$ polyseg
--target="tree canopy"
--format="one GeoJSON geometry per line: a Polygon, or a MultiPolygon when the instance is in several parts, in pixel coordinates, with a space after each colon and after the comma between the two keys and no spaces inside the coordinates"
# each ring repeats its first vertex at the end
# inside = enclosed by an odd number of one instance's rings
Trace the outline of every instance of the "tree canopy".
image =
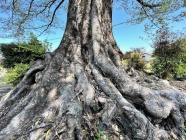
{"type": "MultiPolygon", "coordinates": [[[[37,31],[38,35],[39,35],[45,32],[53,30],[55,28],[64,28],[63,19],[60,18],[63,13],[66,12],[68,0],[37,0],[3,0],[0,4],[0,10],[1,14],[0,21],[1,19],[0,27],[1,25],[0,33],[1,37],[6,37],[23,35],[26,32],[30,30],[37,31]]],[[[113,1],[120,5],[131,18],[127,20],[127,22],[134,23],[140,23],[146,19],[150,20],[150,24],[145,25],[148,31],[149,28],[158,27],[164,26],[170,22],[175,21],[179,21],[184,18],[186,14],[185,9],[181,8],[186,5],[184,0],[179,0],[175,1],[169,0],[131,0],[133,1],[127,0],[117,0],[113,1]]]]}

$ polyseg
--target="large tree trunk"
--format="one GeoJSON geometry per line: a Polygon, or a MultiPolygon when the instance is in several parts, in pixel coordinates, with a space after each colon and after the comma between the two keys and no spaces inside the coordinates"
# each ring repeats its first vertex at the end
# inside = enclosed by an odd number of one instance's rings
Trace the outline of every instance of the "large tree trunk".
{"type": "Polygon", "coordinates": [[[69,0],[68,18],[65,33],[58,49],[53,54],[47,54],[45,60],[36,62],[26,74],[22,81],[10,92],[0,98],[0,140],[9,140],[14,139],[18,140],[29,139],[33,140],[52,139],[74,140],[75,139],[82,140],[101,139],[122,140],[126,139],[147,140],[168,139],[171,135],[176,139],[183,139],[183,128],[186,117],[186,94],[176,89],[154,90],[139,85],[126,74],[123,67],[120,64],[120,55],[122,55],[113,37],[112,30],[112,0],[69,0]]]}

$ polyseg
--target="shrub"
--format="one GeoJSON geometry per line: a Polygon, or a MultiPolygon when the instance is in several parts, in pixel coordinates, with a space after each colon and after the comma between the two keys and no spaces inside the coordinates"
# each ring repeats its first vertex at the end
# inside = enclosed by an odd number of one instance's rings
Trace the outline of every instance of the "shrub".
{"type": "Polygon", "coordinates": [[[141,51],[134,49],[133,50],[133,51],[126,52],[124,55],[123,60],[122,58],[122,63],[128,68],[126,69],[130,69],[133,68],[139,70],[143,70],[145,68],[146,62],[146,61],[143,55],[144,53],[141,51]]]}
{"type": "Polygon", "coordinates": [[[174,72],[170,72],[171,70],[172,69],[168,68],[168,64],[165,64],[162,60],[157,58],[158,57],[154,57],[154,58],[151,64],[153,69],[153,72],[155,75],[164,79],[170,77],[172,77],[171,74],[172,73],[174,72]]]}
{"type": "Polygon", "coordinates": [[[185,77],[185,72],[186,72],[185,68],[186,64],[186,39],[184,38],[178,38],[178,36],[176,33],[172,33],[167,30],[163,30],[162,32],[161,30],[157,32],[157,34],[154,45],[154,49],[153,54],[154,58],[152,63],[152,67],[154,72],[156,76],[166,79],[179,78],[185,77]]]}
{"type": "Polygon", "coordinates": [[[43,58],[45,53],[45,48],[41,46],[37,45],[36,46],[27,44],[28,43],[22,43],[16,44],[12,43],[10,44],[1,44],[1,51],[3,54],[4,58],[3,62],[3,66],[6,68],[10,68],[15,66],[15,64],[20,63],[28,64],[29,63],[32,61],[43,58]]]}
{"type": "Polygon", "coordinates": [[[179,63],[175,69],[176,72],[174,78],[179,79],[184,79],[182,78],[186,79],[186,63],[180,63],[180,65],[179,63]]]}
{"type": "Polygon", "coordinates": [[[11,83],[15,85],[22,79],[25,73],[29,68],[29,66],[30,65],[21,63],[19,64],[15,64],[15,66],[11,68],[8,69],[6,74],[3,78],[3,82],[6,83],[11,83]]]}

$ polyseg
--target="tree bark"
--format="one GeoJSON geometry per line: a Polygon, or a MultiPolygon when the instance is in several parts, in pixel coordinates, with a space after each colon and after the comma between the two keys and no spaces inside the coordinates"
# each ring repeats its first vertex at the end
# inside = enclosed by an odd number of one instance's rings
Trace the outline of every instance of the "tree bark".
{"type": "Polygon", "coordinates": [[[120,62],[120,58],[122,54],[115,41],[112,32],[112,0],[69,0],[68,16],[65,32],[59,47],[52,53],[46,55],[45,59],[37,62],[31,66],[21,82],[10,92],[0,98],[0,140],[23,139],[37,140],[44,139],[82,140],[101,139],[122,140],[126,139],[137,140],[150,140],[167,139],[172,136],[175,139],[184,139],[183,135],[186,116],[186,93],[170,87],[163,90],[154,90],[141,86],[128,76],[120,62]]]}

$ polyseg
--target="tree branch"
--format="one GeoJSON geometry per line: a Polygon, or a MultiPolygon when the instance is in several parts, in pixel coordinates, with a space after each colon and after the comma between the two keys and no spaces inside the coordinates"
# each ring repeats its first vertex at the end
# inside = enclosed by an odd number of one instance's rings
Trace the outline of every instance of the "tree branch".
{"type": "Polygon", "coordinates": [[[33,2],[35,1],[33,0],[31,0],[29,7],[28,12],[25,17],[21,22],[20,25],[24,23],[26,21],[30,14],[33,2]]]}
{"type": "Polygon", "coordinates": [[[153,18],[149,16],[149,15],[145,9],[143,5],[142,8],[145,13],[145,14],[149,20],[150,20],[152,24],[158,28],[160,28],[156,23],[155,24],[153,18]]]}
{"type": "Polygon", "coordinates": [[[13,0],[12,4],[13,6],[13,11],[15,8],[15,4],[17,1],[18,0],[13,0]]]}
{"type": "Polygon", "coordinates": [[[37,16],[42,13],[48,8],[50,9],[52,5],[57,1],[55,0],[51,0],[53,1],[50,1],[45,5],[43,9],[36,14],[36,16],[37,16]]]}
{"type": "Polygon", "coordinates": [[[162,3],[152,4],[147,3],[142,0],[138,0],[136,1],[142,5],[142,6],[147,7],[151,9],[155,7],[163,6],[162,5],[162,3]]]}
{"type": "Polygon", "coordinates": [[[48,31],[48,29],[51,25],[53,22],[56,12],[62,4],[63,4],[64,0],[61,0],[61,1],[54,10],[51,21],[50,22],[47,26],[46,29],[43,30],[40,34],[40,35],[46,31],[47,29],[48,31]]]}

